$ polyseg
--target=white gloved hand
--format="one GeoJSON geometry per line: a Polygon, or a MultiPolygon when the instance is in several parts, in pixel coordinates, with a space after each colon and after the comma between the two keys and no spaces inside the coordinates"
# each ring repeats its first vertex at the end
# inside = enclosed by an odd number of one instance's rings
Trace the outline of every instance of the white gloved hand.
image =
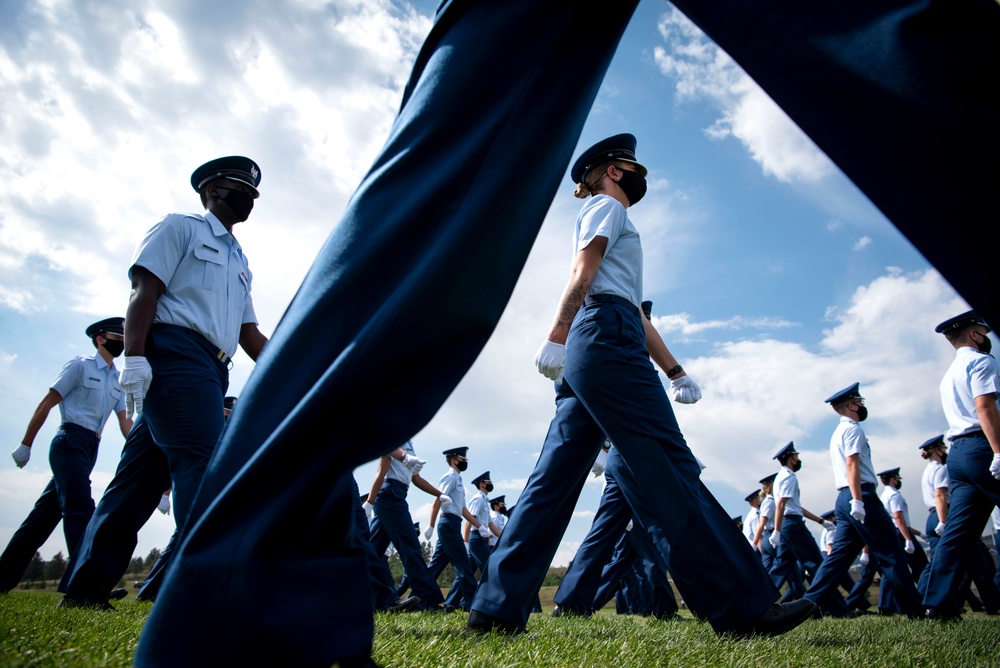
{"type": "Polygon", "coordinates": [[[607,464],[608,453],[602,447],[598,453],[591,470],[596,478],[597,477],[603,474],[607,464]]]}
{"type": "Polygon", "coordinates": [[[146,358],[142,356],[125,356],[123,366],[119,379],[119,383],[125,393],[126,411],[127,418],[131,418],[136,414],[141,413],[143,409],[143,402],[145,395],[149,388],[152,377],[151,368],[146,358]]]}
{"type": "Polygon", "coordinates": [[[702,398],[702,393],[700,388],[690,375],[685,375],[674,379],[670,380],[670,390],[672,399],[678,403],[687,404],[693,404],[702,398]]]}
{"type": "Polygon", "coordinates": [[[17,467],[22,468],[27,464],[30,458],[31,448],[23,444],[21,444],[12,451],[11,455],[17,467]]]}
{"type": "Polygon", "coordinates": [[[166,515],[170,514],[171,505],[170,498],[170,492],[166,492],[161,498],[158,504],[157,509],[162,513],[166,515]]]}
{"type": "Polygon", "coordinates": [[[860,562],[862,565],[866,565],[870,562],[870,557],[868,553],[866,552],[862,552],[860,558],[860,562]]]}
{"type": "Polygon", "coordinates": [[[434,527],[432,526],[428,526],[426,530],[424,532],[424,536],[426,540],[430,540],[432,536],[434,531],[434,527]]]}
{"type": "Polygon", "coordinates": [[[630,519],[626,527],[626,531],[629,532],[633,530],[634,526],[634,521],[630,519]]]}
{"type": "Polygon", "coordinates": [[[852,499],[850,502],[850,514],[852,518],[861,523],[864,523],[866,515],[863,500],[856,500],[852,499]]]}
{"type": "Polygon", "coordinates": [[[441,508],[445,508],[451,505],[453,501],[450,496],[442,493],[438,497],[440,501],[441,508]]]}
{"type": "Polygon", "coordinates": [[[418,474],[426,463],[426,461],[416,457],[405,452],[401,463],[414,475],[418,474]]]}
{"type": "Polygon", "coordinates": [[[945,524],[944,522],[940,522],[936,525],[935,532],[938,537],[942,536],[945,528],[945,524]]]}
{"type": "Polygon", "coordinates": [[[769,542],[773,548],[777,549],[780,543],[781,537],[779,531],[776,530],[771,532],[771,534],[769,537],[769,542]]]}
{"type": "Polygon", "coordinates": [[[545,340],[536,353],[534,360],[536,367],[541,374],[553,381],[560,382],[562,379],[563,370],[565,366],[565,349],[564,345],[545,340]]]}
{"type": "Polygon", "coordinates": [[[824,520],[823,523],[824,528],[830,531],[835,531],[836,529],[836,525],[832,522],[828,520],[824,520]]]}
{"type": "Polygon", "coordinates": [[[905,541],[905,550],[907,554],[913,554],[915,551],[915,546],[913,541],[914,540],[910,539],[905,541]]]}
{"type": "Polygon", "coordinates": [[[367,519],[370,523],[373,518],[373,505],[366,500],[362,503],[362,507],[365,513],[367,519]]]}
{"type": "Polygon", "coordinates": [[[492,534],[492,533],[488,526],[484,525],[480,525],[478,528],[479,535],[484,538],[488,539],[492,534]]]}
{"type": "Polygon", "coordinates": [[[1000,480],[1000,453],[994,453],[992,462],[990,466],[990,472],[996,479],[1000,480]]]}

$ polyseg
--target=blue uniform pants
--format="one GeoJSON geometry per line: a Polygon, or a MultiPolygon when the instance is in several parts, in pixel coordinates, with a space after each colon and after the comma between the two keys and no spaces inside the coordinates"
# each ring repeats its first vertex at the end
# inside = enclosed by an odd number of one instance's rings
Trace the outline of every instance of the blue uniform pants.
{"type": "Polygon", "coordinates": [[[894,599],[899,610],[908,615],[920,615],[920,602],[907,563],[906,554],[899,545],[895,536],[898,532],[876,493],[874,484],[862,484],[862,495],[866,516],[863,524],[850,516],[851,491],[847,488],[840,489],[835,507],[837,525],[832,551],[820,567],[805,597],[821,605],[825,604],[864,545],[868,545],[870,558],[876,560],[884,578],[892,582],[894,599]]]}
{"type": "Polygon", "coordinates": [[[15,532],[0,558],[0,592],[6,592],[16,587],[36,552],[49,537],[61,519],[70,559],[74,556],[95,508],[91,493],[90,475],[96,462],[99,443],[96,433],[73,423],[64,423],[59,428],[50,445],[49,460],[53,475],[26,519],[15,532]]]}
{"type": "Polygon", "coordinates": [[[424,560],[420,544],[406,500],[408,485],[395,480],[386,480],[379,492],[374,505],[375,519],[371,526],[371,540],[376,554],[383,555],[391,541],[396,548],[415,595],[420,597],[422,607],[434,607],[443,603],[444,599],[424,560]]]}
{"type": "Polygon", "coordinates": [[[445,603],[468,610],[476,590],[477,585],[471,560],[465,546],[461,531],[463,517],[450,513],[443,512],[438,515],[436,548],[427,569],[434,581],[450,562],[457,574],[445,603]]]}
{"type": "Polygon", "coordinates": [[[868,592],[874,581],[875,576],[877,573],[877,563],[873,560],[869,558],[868,564],[861,564],[861,568],[859,578],[850,590],[845,602],[849,610],[865,611],[871,607],[871,603],[868,598],[868,592]]]}
{"type": "Polygon", "coordinates": [[[798,515],[787,515],[782,518],[781,537],[770,571],[770,575],[776,587],[780,587],[782,582],[787,582],[789,586],[783,600],[795,600],[805,595],[804,579],[811,580],[817,571],[822,560],[822,556],[814,538],[805,526],[803,517],[798,515]]]}
{"type": "MultiPolygon", "coordinates": [[[[361,572],[346,571],[335,540],[323,553],[304,551],[286,534],[292,518],[313,517],[323,508],[322,493],[359,465],[389,452],[430,420],[478,356],[498,321],[570,159],[589,109],[635,3],[597,3],[563,0],[505,3],[449,0],[442,6],[405,90],[402,108],[387,142],[291,303],[241,397],[241,405],[209,468],[171,573],[145,626],[136,657],[139,666],[280,661],[315,666],[369,655],[371,621],[342,618],[343,602],[287,594],[287,572],[306,569],[326,591],[361,572]],[[533,186],[512,197],[496,198],[497,176],[516,172],[531,161],[533,186]],[[309,436],[328,425],[330,406],[352,405],[333,438],[311,445],[309,436]],[[317,605],[300,618],[304,598],[317,605]],[[381,379],[391,375],[395,381],[389,393],[381,379]]],[[[677,0],[676,4],[739,62],[987,320],[1000,320],[989,270],[994,249],[941,229],[940,220],[975,219],[988,208],[995,180],[987,162],[1000,151],[989,86],[963,86],[962,81],[996,81],[1000,10],[992,0],[805,3],[774,0],[763,4],[726,0],[677,0]],[[917,158],[910,150],[915,136],[922,141],[917,158]]]]}
{"type": "Polygon", "coordinates": [[[488,561],[492,552],[488,539],[480,535],[477,528],[473,527],[470,533],[469,542],[469,556],[474,569],[478,570],[480,574],[485,572],[488,561]]]}
{"type": "MultiPolygon", "coordinates": [[[[670,546],[670,564],[710,601],[704,614],[718,632],[736,629],[765,611],[778,596],[758,558],[729,516],[700,481],[700,467],[681,435],[664,389],[645,348],[645,337],[638,309],[628,303],[589,301],[578,313],[567,338],[564,382],[557,385],[557,409],[539,458],[501,540],[480,583],[473,609],[522,627],[527,621],[530,599],[542,581],[571,516],[584,481],[604,435],[612,441],[633,476],[638,493],[644,494],[646,511],[670,546]]],[[[625,492],[630,501],[637,495],[625,492]]]]}
{"type": "Polygon", "coordinates": [[[626,587],[624,583],[632,570],[638,573],[636,580],[637,590],[629,585],[628,590],[633,596],[628,602],[629,614],[651,615],[660,618],[669,618],[677,613],[677,605],[666,575],[651,552],[653,548],[641,527],[634,526],[632,531],[624,532],[615,547],[611,558],[602,569],[600,582],[590,606],[594,611],[603,608],[613,596],[617,599],[626,587]]]}
{"type": "Polygon", "coordinates": [[[354,524],[354,541],[363,550],[368,571],[368,578],[370,585],[374,610],[384,611],[400,598],[396,593],[392,576],[384,555],[385,548],[378,552],[372,541],[371,529],[361,502],[356,480],[351,475],[353,497],[356,501],[353,508],[354,524]]]}
{"type": "Polygon", "coordinates": [[[958,597],[959,585],[967,569],[962,567],[982,534],[994,506],[1000,504],[1000,482],[990,474],[989,469],[993,454],[986,437],[980,436],[954,439],[948,455],[947,465],[951,483],[951,495],[947,522],[932,557],[923,600],[924,605],[947,615],[957,614],[961,609],[961,601],[958,597]]]}
{"type": "Polygon", "coordinates": [[[131,560],[138,541],[138,532],[156,509],[163,494],[171,485],[165,456],[153,441],[144,415],[140,414],[136,419],[123,447],[116,473],[99,502],[78,549],[70,561],[59,590],[80,601],[103,602],[125,572],[131,560]]]}
{"type": "Polygon", "coordinates": [[[605,470],[606,483],[590,530],[578,549],[554,596],[554,601],[561,609],[581,614],[590,614],[594,608],[595,596],[602,580],[602,572],[611,559],[629,521],[632,517],[632,512],[614,475],[605,470]]]}

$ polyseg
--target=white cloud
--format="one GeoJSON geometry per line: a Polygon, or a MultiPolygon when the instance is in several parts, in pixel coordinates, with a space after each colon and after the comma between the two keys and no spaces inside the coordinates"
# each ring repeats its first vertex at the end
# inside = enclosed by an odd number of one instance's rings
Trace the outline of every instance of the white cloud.
{"type": "Polygon", "coordinates": [[[799,323],[791,322],[779,317],[755,317],[735,316],[722,320],[712,320],[693,323],[691,314],[685,313],[679,313],[653,317],[652,322],[660,333],[673,335],[677,333],[688,335],[698,334],[710,330],[726,330],[735,331],[749,329],[768,330],[800,327],[799,323]]]}
{"type": "Polygon", "coordinates": [[[705,131],[708,136],[715,139],[734,137],[744,144],[753,159],[760,164],[765,173],[785,182],[799,181],[816,183],[834,172],[833,164],[744,71],[678,10],[673,9],[662,16],[658,28],[667,45],[654,48],[654,60],[662,74],[675,80],[675,87],[680,99],[709,101],[717,107],[719,116],[705,131]]]}
{"type": "Polygon", "coordinates": [[[868,236],[863,236],[857,240],[853,247],[854,251],[859,251],[864,249],[868,247],[873,243],[872,239],[868,236]]]}

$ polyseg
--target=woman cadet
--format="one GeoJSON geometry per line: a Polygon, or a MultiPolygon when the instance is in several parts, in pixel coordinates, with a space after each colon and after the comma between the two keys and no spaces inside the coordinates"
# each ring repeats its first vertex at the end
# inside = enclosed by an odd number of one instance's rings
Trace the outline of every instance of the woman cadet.
{"type": "Polygon", "coordinates": [[[815,609],[809,602],[776,603],[778,593],[753,550],[729,516],[701,482],[699,464],[685,442],[651,359],[668,375],[674,400],[690,403],[700,398],[700,389],[684,372],[641,310],[643,257],[639,235],[627,211],[645,195],[647,169],[635,160],[636,138],[629,133],[604,139],[584,152],[570,170],[579,197],[588,199],[577,218],[571,272],[552,327],[534,359],[540,372],[556,382],[556,413],[532,474],[482,578],[467,623],[470,632],[524,632],[533,597],[557,548],[599,448],[607,437],[616,445],[636,479],[638,488],[671,547],[671,566],[692,582],[700,596],[699,609],[719,634],[781,634],[805,620],[815,609]]]}

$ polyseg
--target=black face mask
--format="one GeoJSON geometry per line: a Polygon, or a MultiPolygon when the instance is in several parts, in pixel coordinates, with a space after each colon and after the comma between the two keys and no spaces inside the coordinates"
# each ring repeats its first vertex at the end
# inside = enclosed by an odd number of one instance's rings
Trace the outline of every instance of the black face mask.
{"type": "Polygon", "coordinates": [[[485,490],[487,493],[491,493],[494,489],[494,485],[491,483],[485,485],[485,490]]]}
{"type": "Polygon", "coordinates": [[[254,205],[254,199],[252,195],[243,191],[229,188],[219,188],[226,191],[226,195],[220,198],[232,211],[238,221],[242,222],[248,219],[254,205]]]}
{"type": "Polygon", "coordinates": [[[992,349],[992,340],[986,335],[981,335],[983,339],[982,343],[977,345],[977,349],[986,354],[990,354],[992,349]]]}
{"type": "Polygon", "coordinates": [[[942,453],[940,456],[940,463],[945,466],[948,457],[947,453],[942,453]]]}
{"type": "Polygon", "coordinates": [[[463,472],[468,469],[468,462],[466,461],[458,461],[455,465],[458,471],[463,472]]]}
{"type": "Polygon", "coordinates": [[[124,349],[124,340],[109,340],[104,341],[106,342],[102,345],[112,357],[116,358],[121,355],[124,349]]]}
{"type": "Polygon", "coordinates": [[[645,178],[634,171],[622,170],[622,177],[617,183],[622,190],[629,201],[630,205],[634,205],[640,201],[646,193],[647,185],[645,178]]]}
{"type": "Polygon", "coordinates": [[[791,468],[793,472],[798,472],[801,468],[802,465],[801,460],[797,460],[795,464],[791,468]]]}
{"type": "Polygon", "coordinates": [[[866,420],[868,416],[868,409],[862,404],[857,410],[858,417],[857,420],[858,422],[862,422],[866,420]]]}

